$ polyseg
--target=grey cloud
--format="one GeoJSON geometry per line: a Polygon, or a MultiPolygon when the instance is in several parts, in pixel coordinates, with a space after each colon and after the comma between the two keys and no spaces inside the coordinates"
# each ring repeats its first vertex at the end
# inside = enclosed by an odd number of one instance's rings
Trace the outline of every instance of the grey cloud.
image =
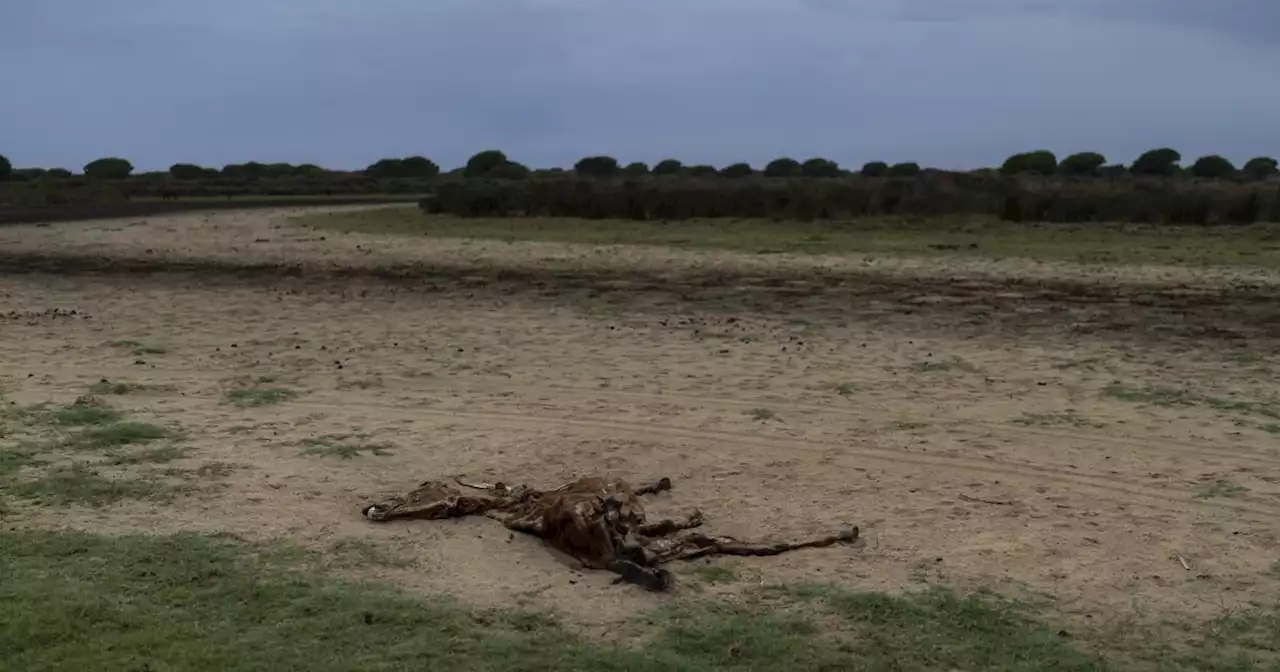
{"type": "Polygon", "coordinates": [[[166,0],[45,0],[16,4],[0,27],[0,60],[24,66],[0,70],[0,89],[14,94],[1,113],[0,151],[21,165],[79,165],[101,154],[123,154],[148,169],[181,160],[217,164],[256,158],[356,168],[383,156],[422,153],[453,166],[491,146],[534,166],[566,165],[588,153],[651,161],[671,155],[689,162],[766,161],[779,155],[828,156],[851,166],[870,159],[909,160],[945,167],[991,165],[1010,153],[1043,146],[1061,152],[1096,149],[1122,161],[1153,145],[1173,145],[1189,155],[1219,151],[1237,160],[1277,151],[1273,120],[1280,114],[1280,93],[1260,86],[1280,60],[1280,46],[1259,38],[1280,7],[1234,0],[1206,2],[971,0],[962,3],[937,0],[652,0],[646,3],[576,0],[381,0],[377,4],[332,0],[226,0],[217,4],[166,0]],[[1211,12],[1234,2],[1248,19],[1211,12]]]}

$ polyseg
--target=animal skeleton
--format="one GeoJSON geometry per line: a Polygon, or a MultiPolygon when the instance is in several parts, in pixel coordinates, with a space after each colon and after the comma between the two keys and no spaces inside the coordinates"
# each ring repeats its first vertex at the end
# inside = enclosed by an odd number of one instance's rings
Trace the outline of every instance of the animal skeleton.
{"type": "Polygon", "coordinates": [[[794,543],[752,543],[724,536],[713,536],[694,531],[704,523],[701,512],[695,511],[680,520],[647,521],[639,497],[672,489],[669,477],[635,488],[623,480],[588,476],[551,491],[541,491],[525,486],[456,482],[476,493],[465,493],[453,485],[439,480],[425,481],[411,491],[364,507],[361,514],[376,523],[402,518],[446,519],[480,514],[500,521],[509,529],[537,536],[589,568],[612,571],[620,575],[614,582],[628,581],[654,591],[668,591],[674,584],[674,575],[660,566],[674,560],[716,555],[762,556],[856,541],[859,532],[856,526],[831,535],[794,543]]]}

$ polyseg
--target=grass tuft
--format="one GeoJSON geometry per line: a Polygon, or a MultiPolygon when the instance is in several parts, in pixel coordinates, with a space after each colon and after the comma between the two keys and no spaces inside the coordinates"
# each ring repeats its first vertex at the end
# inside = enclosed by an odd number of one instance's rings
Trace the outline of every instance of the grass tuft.
{"type": "Polygon", "coordinates": [[[171,385],[160,385],[125,382],[112,382],[103,380],[90,386],[89,390],[92,395],[123,395],[153,392],[173,392],[177,389],[171,385]]]}
{"type": "Polygon", "coordinates": [[[1223,479],[1217,479],[1200,487],[1195,494],[1195,498],[1200,499],[1212,499],[1222,497],[1233,497],[1241,495],[1248,492],[1248,488],[1235,484],[1223,479]]]}
{"type": "Polygon", "coordinates": [[[27,449],[14,445],[0,446],[0,477],[15,473],[28,465],[37,464],[36,451],[27,449]]]}
{"type": "Polygon", "coordinates": [[[163,427],[148,423],[132,421],[124,421],[105,426],[89,428],[71,438],[68,442],[69,447],[81,449],[111,449],[174,437],[174,433],[163,427]]]}
{"type": "Polygon", "coordinates": [[[1091,421],[1073,411],[1068,411],[1059,413],[1025,413],[1010,420],[1011,423],[1025,425],[1092,427],[1101,427],[1102,425],[1091,421]]]}
{"type": "Polygon", "coordinates": [[[267,387],[254,386],[250,387],[242,387],[231,390],[226,393],[226,397],[229,402],[240,408],[260,407],[282,403],[296,398],[299,394],[292,389],[281,387],[267,387]]]}
{"type": "Polygon", "coordinates": [[[54,424],[62,426],[91,426],[114,422],[122,417],[121,413],[95,397],[91,396],[85,396],[77,399],[70,405],[52,412],[52,420],[54,424]]]}
{"type": "Polygon", "coordinates": [[[702,581],[709,584],[718,584],[731,583],[737,581],[739,577],[737,572],[734,568],[721,565],[711,564],[699,564],[692,571],[693,575],[702,581]]]}
{"type": "MultiPolygon", "coordinates": [[[[303,439],[300,443],[304,448],[303,453],[308,456],[327,457],[337,457],[343,459],[352,459],[366,452],[375,456],[384,456],[393,454],[387,444],[375,443],[350,442],[351,435],[327,435],[320,437],[303,439]]],[[[365,435],[358,435],[357,438],[361,438],[365,435]]]]}
{"type": "Polygon", "coordinates": [[[162,464],[185,458],[189,451],[184,448],[176,446],[165,446],[116,455],[110,458],[107,463],[113,465],[162,464]]]}
{"type": "Polygon", "coordinates": [[[167,349],[160,346],[150,345],[134,340],[121,340],[109,343],[112,347],[128,348],[133,355],[137,356],[151,354],[165,354],[167,349]]]}

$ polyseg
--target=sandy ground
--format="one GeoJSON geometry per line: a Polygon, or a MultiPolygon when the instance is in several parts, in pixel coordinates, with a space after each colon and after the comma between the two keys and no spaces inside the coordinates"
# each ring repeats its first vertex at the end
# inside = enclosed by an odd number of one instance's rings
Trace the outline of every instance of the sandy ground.
{"type": "Polygon", "coordinates": [[[713,561],[734,571],[734,581],[710,586],[682,567],[680,592],[708,590],[727,596],[758,583],[825,581],[857,589],[895,589],[925,583],[1050,594],[1067,616],[1096,623],[1186,615],[1206,618],[1245,602],[1280,598],[1280,432],[1275,374],[1276,324],[1264,300],[1249,308],[1224,298],[1241,286],[1274,287],[1277,274],[1261,270],[1114,268],[969,260],[832,259],[513,243],[385,239],[298,230],[278,210],[0,229],[0,386],[14,403],[69,402],[101,379],[170,385],[176,390],[110,398],[137,418],[182,426],[194,453],[180,464],[234,463],[220,490],[180,498],[170,506],[138,501],[104,508],[16,506],[3,524],[77,527],[97,531],[224,531],[255,539],[289,538],[320,549],[354,537],[415,557],[411,566],[371,566],[362,572],[483,605],[520,603],[549,609],[586,623],[609,624],[667,599],[568,568],[533,539],[513,536],[487,519],[376,525],[360,518],[361,504],[429,478],[457,475],[554,487],[582,473],[607,473],[638,481],[669,475],[676,488],[652,501],[653,514],[702,509],[711,531],[749,538],[797,538],[858,524],[864,543],[758,559],[713,561]],[[157,272],[32,272],[34,253],[115,261],[304,264],[305,273],[157,272]],[[468,270],[571,268],[654,270],[643,286],[561,281],[551,271],[536,282],[477,280],[468,270]],[[864,273],[824,291],[674,280],[707,271],[812,278],[814,273],[864,273]],[[278,405],[238,409],[223,398],[236,380],[267,375],[302,395],[278,405]],[[332,435],[388,445],[388,454],[340,458],[304,454],[303,440],[332,435]],[[995,298],[1000,281],[1073,279],[1109,289],[1094,303],[1088,290],[1064,299],[1060,288],[995,298]],[[1115,382],[1131,388],[1165,386],[1191,391],[1181,404],[1157,406],[1104,393],[1115,382]],[[343,268],[430,263],[431,278],[334,277],[343,268]],[[126,340],[164,347],[164,354],[137,355],[112,343],[126,340]],[[1159,301],[1126,300],[1122,280],[1141,294],[1159,301]],[[53,307],[78,311],[73,319],[42,312],[53,307]]]}

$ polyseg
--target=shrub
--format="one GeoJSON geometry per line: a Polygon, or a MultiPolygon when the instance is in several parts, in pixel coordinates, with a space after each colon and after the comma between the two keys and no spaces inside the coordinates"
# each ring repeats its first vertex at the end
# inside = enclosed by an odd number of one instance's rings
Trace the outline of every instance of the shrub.
{"type": "Polygon", "coordinates": [[[1016,154],[1008,158],[1001,167],[1000,172],[1009,175],[1024,173],[1044,175],[1052,175],[1058,171],[1058,163],[1056,157],[1052,152],[1045,150],[1039,150],[1030,152],[1016,154]]]}
{"type": "Polygon", "coordinates": [[[1198,158],[1191,167],[1190,171],[1194,176],[1202,178],[1226,178],[1236,174],[1236,168],[1230,161],[1223,157],[1216,155],[1208,155],[1198,158]]]}
{"type": "Polygon", "coordinates": [[[800,163],[794,159],[786,158],[778,158],[768,163],[763,172],[764,176],[774,178],[799,176],[802,168],[800,163]]]}
{"type": "Polygon", "coordinates": [[[604,156],[593,156],[584,158],[576,163],[574,169],[578,174],[589,177],[607,178],[617,176],[621,171],[618,161],[612,157],[604,156]]]}
{"type": "Polygon", "coordinates": [[[873,161],[864,164],[860,171],[861,175],[868,177],[883,177],[887,175],[890,167],[887,163],[880,161],[873,161]]]}
{"type": "Polygon", "coordinates": [[[123,179],[128,177],[133,170],[133,166],[128,160],[115,157],[108,157],[95,160],[84,166],[83,172],[87,177],[103,179],[123,179]]]}
{"type": "Polygon", "coordinates": [[[1135,175],[1168,176],[1176,176],[1181,168],[1178,164],[1181,160],[1181,155],[1175,150],[1168,148],[1161,148],[1148,151],[1141,155],[1130,167],[1130,172],[1135,175]]]}
{"type": "Polygon", "coordinates": [[[658,175],[674,175],[680,173],[683,169],[683,165],[680,161],[673,159],[664,159],[656,164],[653,168],[653,174],[658,175]]]}
{"type": "Polygon", "coordinates": [[[728,166],[720,171],[720,175],[727,178],[739,178],[748,177],[754,174],[753,168],[748,163],[736,163],[728,166]]]}

